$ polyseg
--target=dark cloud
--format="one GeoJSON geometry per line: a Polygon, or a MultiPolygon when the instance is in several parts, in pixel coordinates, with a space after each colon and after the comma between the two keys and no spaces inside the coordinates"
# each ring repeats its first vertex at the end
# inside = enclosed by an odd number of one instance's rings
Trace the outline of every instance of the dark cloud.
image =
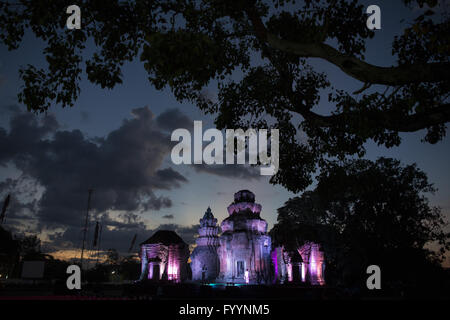
{"type": "MultiPolygon", "coordinates": [[[[11,220],[15,221],[15,223],[11,225],[10,229],[15,233],[23,233],[24,229],[31,227],[29,224],[35,222],[35,218],[34,213],[38,208],[38,200],[34,199],[30,200],[26,202],[21,201],[21,197],[20,193],[1,193],[5,195],[0,198],[0,206],[2,206],[8,194],[10,194],[10,199],[9,204],[7,208],[5,217],[4,221],[5,224],[11,220]]],[[[0,193],[2,189],[2,187],[0,183],[0,193]]]]}
{"type": "MultiPolygon", "coordinates": [[[[111,219],[108,215],[105,215],[99,219],[102,226],[101,235],[99,243],[99,247],[93,247],[93,238],[95,227],[95,222],[90,222],[86,244],[86,250],[97,250],[95,249],[106,250],[112,248],[125,255],[130,247],[132,239],[136,233],[137,235],[137,244],[145,240],[148,233],[153,231],[147,229],[143,222],[139,220],[139,216],[136,221],[128,221],[122,217],[118,220],[111,219]]],[[[68,227],[64,232],[56,233],[50,236],[49,238],[51,242],[43,249],[49,252],[64,249],[80,248],[82,243],[83,235],[80,228],[72,227],[68,227]]],[[[137,251],[135,246],[133,251],[137,251]]]]}
{"type": "MultiPolygon", "coordinates": [[[[168,230],[175,231],[187,244],[191,245],[195,243],[195,239],[198,233],[199,225],[183,226],[176,224],[162,224],[153,229],[146,229],[145,225],[139,221],[139,217],[134,221],[125,221],[122,216],[120,221],[110,219],[106,216],[101,219],[103,225],[101,234],[100,245],[100,250],[106,250],[112,248],[116,249],[120,253],[125,255],[130,247],[133,236],[136,234],[136,244],[133,251],[137,252],[138,244],[143,242],[152,236],[157,230],[168,230]]],[[[77,244],[79,248],[82,241],[82,234],[80,228],[69,227],[63,232],[54,234],[50,236],[52,246],[46,246],[44,249],[50,252],[63,248],[68,249],[73,248],[73,244],[77,244]]],[[[95,224],[91,223],[89,229],[89,235],[87,241],[87,250],[97,249],[92,246],[95,224]]]]}
{"type": "Polygon", "coordinates": [[[176,108],[170,109],[160,114],[156,119],[157,124],[163,129],[168,131],[172,131],[179,128],[185,128],[189,130],[193,125],[193,121],[190,119],[176,108]]]}
{"type": "Polygon", "coordinates": [[[172,200],[166,197],[159,197],[151,196],[149,200],[142,203],[143,209],[146,210],[159,210],[162,208],[168,208],[172,207],[172,200]]]}
{"type": "Polygon", "coordinates": [[[8,133],[4,128],[0,128],[0,150],[2,151],[0,154],[0,165],[4,165],[9,161],[14,159],[15,164],[24,164],[30,154],[34,154],[39,151],[41,140],[51,133],[55,132],[59,126],[53,115],[46,116],[38,119],[36,116],[30,113],[21,113],[11,105],[10,110],[13,115],[9,123],[10,129],[8,133]]]}
{"type": "Polygon", "coordinates": [[[222,177],[238,179],[253,180],[253,179],[257,180],[262,178],[263,176],[260,175],[260,169],[257,167],[253,167],[246,165],[231,164],[223,165],[211,165],[202,164],[198,165],[193,165],[194,169],[198,172],[202,172],[222,177]]]}
{"type": "MultiPolygon", "coordinates": [[[[239,179],[259,179],[262,177],[260,174],[259,168],[242,165],[210,165],[202,164],[200,165],[193,165],[194,169],[198,172],[202,172],[218,176],[239,179]]],[[[175,109],[170,109],[160,114],[156,119],[157,124],[162,128],[168,131],[172,131],[178,128],[185,128],[192,133],[193,125],[193,121],[179,111],[178,109],[174,108],[175,109]]]]}
{"type": "MultiPolygon", "coordinates": [[[[149,108],[145,107],[132,110],[133,118],[125,120],[119,128],[109,133],[106,137],[93,140],[86,136],[80,130],[60,131],[58,123],[53,116],[38,117],[30,113],[17,113],[10,119],[9,132],[0,127],[0,165],[11,163],[25,175],[35,180],[43,190],[36,215],[40,228],[52,228],[63,227],[79,231],[87,204],[88,189],[93,188],[91,207],[94,215],[112,210],[134,211],[155,210],[171,207],[172,203],[168,197],[155,195],[156,190],[171,190],[187,180],[183,175],[170,168],[161,168],[164,159],[170,151],[170,136],[159,129],[149,108]]],[[[11,182],[9,186],[3,185],[4,192],[15,187],[11,182]]]]}
{"type": "MultiPolygon", "coordinates": [[[[183,226],[175,224],[163,224],[154,229],[148,230],[139,213],[172,207],[172,200],[166,195],[158,193],[172,190],[187,182],[186,177],[169,167],[163,167],[163,161],[171,151],[170,130],[178,128],[192,126],[192,122],[175,108],[155,117],[148,107],[133,109],[131,119],[124,120],[121,126],[104,137],[89,137],[79,130],[63,130],[53,115],[37,116],[31,113],[23,113],[16,105],[6,108],[10,119],[7,129],[0,127],[0,165],[5,166],[13,163],[20,173],[19,178],[0,180],[0,199],[12,192],[11,202],[6,223],[17,232],[45,232],[50,241],[45,243],[44,250],[52,251],[68,248],[79,248],[81,244],[83,223],[87,206],[88,189],[92,189],[88,246],[91,246],[95,221],[99,221],[103,224],[101,249],[115,248],[124,254],[128,249],[133,235],[137,234],[137,243],[144,241],[158,230],[174,230],[189,244],[194,244],[199,225],[183,226]]],[[[234,165],[211,166],[195,165],[195,170],[219,176],[246,179],[260,179],[259,170],[248,166],[234,165]]],[[[162,217],[169,220],[175,218],[171,213],[162,217]]]]}
{"type": "Polygon", "coordinates": [[[157,181],[161,181],[161,184],[158,185],[159,188],[162,189],[170,188],[172,184],[174,184],[179,187],[179,182],[187,182],[187,179],[182,175],[178,172],[174,170],[171,168],[166,168],[164,169],[159,170],[156,172],[156,176],[160,179],[157,181]],[[165,182],[170,182],[171,185],[166,185],[165,182]]]}
{"type": "MultiPolygon", "coordinates": [[[[133,238],[136,233],[137,237],[133,252],[137,252],[140,244],[152,236],[157,230],[168,230],[175,231],[187,244],[191,245],[195,243],[195,238],[198,233],[199,225],[183,226],[176,224],[162,224],[153,229],[146,229],[145,225],[139,221],[139,217],[134,221],[130,222],[122,219],[119,221],[110,219],[107,215],[101,219],[103,225],[102,229],[99,250],[105,251],[111,248],[116,249],[121,255],[127,255],[133,238]]],[[[42,249],[48,252],[64,249],[72,249],[74,244],[81,246],[82,238],[82,234],[80,228],[69,227],[64,232],[56,233],[50,236],[51,244],[42,249]]],[[[87,250],[97,250],[92,245],[93,239],[93,235],[95,224],[91,223],[89,229],[89,235],[86,244],[87,250]]]]}
{"type": "Polygon", "coordinates": [[[148,233],[148,237],[145,240],[150,237],[153,233],[159,230],[169,230],[174,231],[188,244],[194,244],[196,236],[198,233],[199,224],[188,226],[183,226],[176,224],[161,224],[160,226],[148,233]]]}

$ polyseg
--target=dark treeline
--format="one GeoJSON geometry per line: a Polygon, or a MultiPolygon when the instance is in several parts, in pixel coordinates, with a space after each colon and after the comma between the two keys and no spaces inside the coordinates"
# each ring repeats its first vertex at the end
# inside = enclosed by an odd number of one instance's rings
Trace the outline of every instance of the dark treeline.
{"type": "Polygon", "coordinates": [[[431,206],[426,195],[436,190],[428,181],[426,174],[414,165],[402,166],[398,160],[381,158],[374,162],[366,160],[347,161],[339,165],[332,163],[318,177],[318,183],[315,189],[289,200],[278,211],[278,220],[271,232],[275,243],[282,243],[294,250],[307,241],[319,242],[325,252],[326,262],[326,281],[328,285],[359,289],[366,289],[367,269],[368,265],[377,265],[381,268],[382,289],[404,291],[409,289],[428,295],[443,293],[450,286],[449,272],[443,269],[441,264],[446,257],[444,252],[449,249],[449,233],[445,232],[446,222],[439,208],[431,206]],[[428,288],[432,291],[419,291],[428,288]]]}

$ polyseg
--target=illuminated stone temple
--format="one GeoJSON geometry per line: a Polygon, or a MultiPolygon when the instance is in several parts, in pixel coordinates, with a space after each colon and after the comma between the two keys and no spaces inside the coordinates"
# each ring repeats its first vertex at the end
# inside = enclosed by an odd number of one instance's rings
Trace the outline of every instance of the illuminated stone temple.
{"type": "Polygon", "coordinates": [[[247,190],[242,190],[234,194],[234,202],[227,207],[229,215],[221,224],[222,233],[219,239],[220,245],[218,249],[218,253],[220,262],[220,273],[217,279],[218,282],[247,283],[255,284],[264,283],[270,283],[271,279],[271,239],[267,232],[267,222],[260,217],[261,205],[255,202],[255,195],[251,192],[247,190]]]}
{"type": "Polygon", "coordinates": [[[267,231],[267,222],[260,216],[262,207],[255,200],[255,196],[250,190],[241,190],[234,194],[234,201],[227,207],[228,217],[223,220],[219,229],[218,222],[209,207],[201,218],[195,247],[190,256],[190,261],[188,265],[189,251],[188,246],[175,232],[162,230],[158,231],[141,245],[141,254],[142,270],[140,280],[147,279],[157,281],[163,280],[178,282],[186,280],[192,275],[191,280],[201,282],[233,284],[256,284],[303,283],[309,285],[324,285],[325,258],[319,244],[309,242],[292,251],[286,251],[282,244],[278,247],[272,248],[271,239],[267,231]]]}
{"type": "Polygon", "coordinates": [[[325,281],[324,277],[325,269],[324,254],[321,250],[319,244],[308,242],[294,251],[287,251],[282,247],[273,248],[272,257],[272,263],[274,266],[274,277],[275,281],[280,283],[291,282],[304,283],[314,285],[324,285],[325,281]]]}
{"type": "Polygon", "coordinates": [[[154,281],[167,280],[176,282],[180,282],[188,279],[188,266],[187,262],[189,257],[189,247],[174,231],[164,230],[160,230],[156,232],[147,240],[140,245],[141,270],[140,281],[145,279],[154,281]]]}
{"type": "Polygon", "coordinates": [[[324,275],[325,267],[324,258],[324,254],[321,250],[319,244],[309,242],[304,245],[298,249],[298,251],[302,257],[302,265],[303,269],[302,274],[303,276],[302,281],[305,282],[305,281],[313,285],[325,285],[324,275]]]}

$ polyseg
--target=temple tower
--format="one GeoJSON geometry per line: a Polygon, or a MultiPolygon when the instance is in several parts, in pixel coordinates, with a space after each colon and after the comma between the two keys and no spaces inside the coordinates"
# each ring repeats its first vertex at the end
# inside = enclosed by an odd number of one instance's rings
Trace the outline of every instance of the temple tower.
{"type": "Polygon", "coordinates": [[[196,240],[197,245],[194,249],[191,255],[191,259],[192,279],[202,281],[214,281],[218,275],[219,271],[219,261],[217,251],[219,244],[217,220],[213,215],[211,210],[209,207],[200,221],[200,226],[198,230],[199,236],[196,240]]]}
{"type": "Polygon", "coordinates": [[[259,284],[262,283],[269,283],[272,277],[271,262],[271,239],[267,232],[267,222],[260,217],[261,205],[255,202],[255,197],[253,193],[247,190],[242,190],[234,194],[234,202],[228,208],[229,217],[224,220],[221,225],[222,233],[220,237],[220,246],[218,250],[220,265],[220,273],[217,281],[225,282],[259,284]]]}

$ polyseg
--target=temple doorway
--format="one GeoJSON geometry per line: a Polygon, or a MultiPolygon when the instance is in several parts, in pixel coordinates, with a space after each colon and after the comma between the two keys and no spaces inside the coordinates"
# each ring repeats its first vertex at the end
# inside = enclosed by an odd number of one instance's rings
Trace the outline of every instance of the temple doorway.
{"type": "Polygon", "coordinates": [[[300,282],[301,280],[301,272],[300,267],[301,269],[301,264],[293,264],[292,271],[292,277],[294,282],[300,282]]]}
{"type": "Polygon", "coordinates": [[[152,269],[153,267],[152,274],[152,279],[156,280],[160,280],[160,265],[158,264],[153,264],[152,269]]]}
{"type": "Polygon", "coordinates": [[[237,277],[243,277],[244,275],[244,261],[237,261],[237,277]]]}

